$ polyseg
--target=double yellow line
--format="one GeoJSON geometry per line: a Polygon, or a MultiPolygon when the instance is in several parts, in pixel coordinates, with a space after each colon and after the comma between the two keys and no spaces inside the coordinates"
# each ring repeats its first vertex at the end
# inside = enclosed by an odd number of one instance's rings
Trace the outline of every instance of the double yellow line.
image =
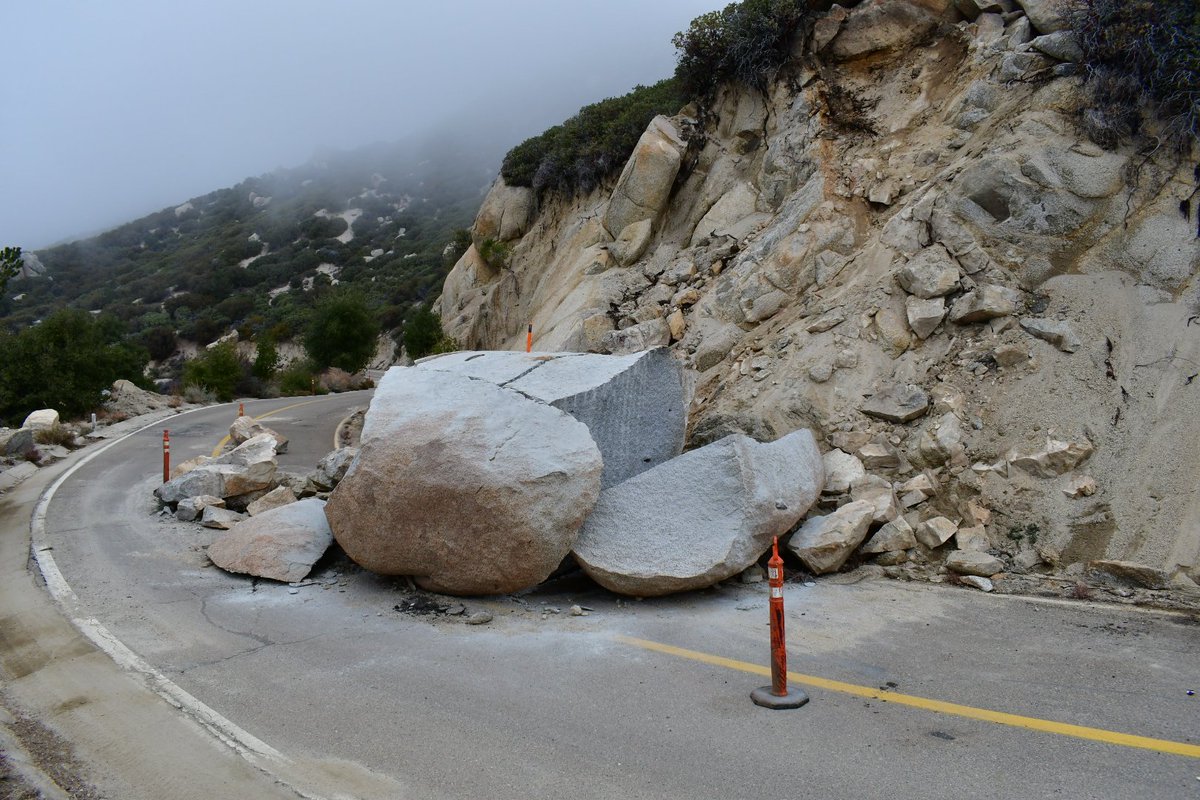
{"type": "MultiPolygon", "coordinates": [[[[1014,727],[1193,758],[1200,758],[1200,745],[1153,738],[1023,716],[914,696],[797,673],[788,671],[788,680],[803,685],[911,707],[1014,727]]],[[[771,672],[768,667],[638,638],[620,635],[615,638],[622,643],[660,653],[688,659],[711,665],[769,677],[771,672]]]]}

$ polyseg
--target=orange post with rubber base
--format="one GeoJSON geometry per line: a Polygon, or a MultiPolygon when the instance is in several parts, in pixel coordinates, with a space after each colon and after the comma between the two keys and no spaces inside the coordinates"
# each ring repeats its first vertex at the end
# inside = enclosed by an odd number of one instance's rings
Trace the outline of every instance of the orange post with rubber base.
{"type": "Polygon", "coordinates": [[[170,448],[169,431],[164,429],[163,434],[163,484],[167,483],[170,479],[170,448]]]}
{"type": "Polygon", "coordinates": [[[238,413],[238,417],[240,417],[245,416],[244,405],[245,404],[240,402],[239,405],[238,413]]]}
{"type": "Polygon", "coordinates": [[[533,334],[532,329],[532,325],[530,322],[527,327],[527,331],[526,352],[528,353],[532,351],[533,334]]]}
{"type": "Polygon", "coordinates": [[[771,666],[772,686],[761,687],[751,692],[751,701],[760,706],[773,709],[797,708],[807,703],[810,698],[802,691],[788,688],[785,635],[783,588],[783,561],[778,552],[778,537],[773,540],[772,556],[768,562],[768,583],[770,590],[769,610],[770,616],[771,666]]]}

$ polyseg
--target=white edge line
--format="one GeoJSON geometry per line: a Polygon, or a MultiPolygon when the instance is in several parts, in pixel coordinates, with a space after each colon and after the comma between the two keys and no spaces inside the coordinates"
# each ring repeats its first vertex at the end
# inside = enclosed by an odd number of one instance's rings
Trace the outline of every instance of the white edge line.
{"type": "Polygon", "coordinates": [[[212,407],[205,407],[158,419],[104,445],[70,467],[45,490],[35,506],[30,525],[32,551],[48,591],[76,628],[120,667],[141,675],[151,690],[199,724],[257,768],[264,769],[257,757],[271,758],[286,764],[291,762],[281,753],[220,714],[180,687],[130,649],[98,620],[78,614],[79,599],[57,566],[50,548],[45,545],[45,522],[49,505],[57,490],[72,474],[111,447],[143,431],[184,415],[212,407]]]}

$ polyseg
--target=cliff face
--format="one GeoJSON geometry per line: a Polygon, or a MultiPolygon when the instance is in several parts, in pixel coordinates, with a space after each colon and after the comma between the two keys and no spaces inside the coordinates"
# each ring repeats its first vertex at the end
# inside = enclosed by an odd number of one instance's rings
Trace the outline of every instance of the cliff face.
{"type": "MultiPolygon", "coordinates": [[[[692,109],[651,123],[616,185],[584,196],[534,198],[529,190],[495,185],[475,224],[475,243],[446,280],[440,308],[447,332],[469,348],[519,349],[531,320],[537,349],[624,352],[667,343],[698,374],[690,441],[701,444],[737,430],[768,441],[809,426],[828,449],[845,451],[897,487],[923,472],[933,485],[923,498],[900,492],[913,523],[942,515],[966,527],[984,526],[990,549],[1005,556],[1012,571],[1080,573],[1096,558],[1138,562],[1163,572],[1154,579],[1187,589],[1200,577],[1200,381],[1200,293],[1195,222],[1181,212],[1195,189],[1194,164],[1158,149],[1101,149],[1081,134],[1075,124],[1080,88],[1072,38],[1032,0],[1006,13],[978,13],[994,4],[935,0],[874,0],[821,16],[768,94],[728,86],[704,116],[692,109]],[[893,389],[910,397],[913,414],[879,413],[893,389]],[[507,263],[484,261],[478,248],[499,243],[509,248],[507,263]]],[[[897,574],[933,574],[937,553],[912,552],[906,564],[887,567],[897,574]]],[[[826,511],[847,499],[830,495],[826,511]]]]}

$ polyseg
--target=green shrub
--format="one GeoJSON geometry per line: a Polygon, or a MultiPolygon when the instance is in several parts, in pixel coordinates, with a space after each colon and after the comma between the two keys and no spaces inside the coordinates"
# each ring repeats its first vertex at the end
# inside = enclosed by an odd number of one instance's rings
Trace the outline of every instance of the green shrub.
{"type": "Polygon", "coordinates": [[[279,355],[273,338],[269,335],[263,335],[257,345],[255,358],[252,368],[252,375],[262,381],[270,381],[274,376],[279,364],[279,355]]]}
{"type": "Polygon", "coordinates": [[[428,306],[421,306],[404,322],[403,343],[407,354],[410,358],[418,359],[429,355],[457,351],[459,347],[457,342],[443,333],[440,317],[428,306]]]}
{"type": "Polygon", "coordinates": [[[511,248],[506,244],[487,237],[479,246],[479,256],[494,269],[502,269],[508,266],[511,253],[511,248]]]}
{"type": "Polygon", "coordinates": [[[237,352],[235,344],[224,342],[202,353],[184,364],[183,381],[185,386],[198,386],[213,392],[219,400],[226,402],[232,400],[239,382],[246,370],[237,352]]]}
{"type": "Polygon", "coordinates": [[[376,350],[376,338],[380,330],[378,322],[360,295],[352,292],[337,292],[330,295],[320,303],[314,311],[304,339],[304,346],[316,369],[321,370],[334,365],[352,374],[365,367],[376,350]]]}
{"type": "Polygon", "coordinates": [[[1144,114],[1152,114],[1163,122],[1165,136],[1183,151],[1200,141],[1200,7],[1195,0],[1074,0],[1074,26],[1082,47],[1091,101],[1085,112],[1085,122],[1091,134],[1103,145],[1114,146],[1120,138],[1137,134],[1142,129],[1144,114]]]}
{"type": "Polygon", "coordinates": [[[19,423],[29,412],[41,408],[53,408],[66,418],[82,416],[100,405],[103,392],[118,378],[145,384],[143,373],[149,355],[139,346],[125,339],[123,325],[113,317],[104,315],[96,316],[82,310],[66,309],[55,313],[41,323],[10,336],[0,334],[0,417],[19,423]]]}
{"type": "Polygon", "coordinates": [[[744,0],[695,18],[687,30],[676,34],[672,41],[678,52],[675,76],[682,91],[692,98],[702,100],[710,97],[721,82],[736,81],[763,92],[775,76],[778,69],[788,58],[794,33],[809,14],[804,0],[744,0]]]}
{"type": "Polygon", "coordinates": [[[303,360],[299,360],[286,367],[279,375],[280,390],[282,394],[291,396],[313,394],[317,388],[316,373],[311,363],[303,360]]]}
{"type": "Polygon", "coordinates": [[[509,186],[529,186],[540,192],[551,189],[567,192],[590,191],[622,168],[647,125],[658,114],[675,114],[686,102],[675,79],[667,79],[648,87],[638,86],[624,96],[606,99],[584,107],[574,117],[516,146],[505,157],[501,169],[504,180],[509,186]]]}

